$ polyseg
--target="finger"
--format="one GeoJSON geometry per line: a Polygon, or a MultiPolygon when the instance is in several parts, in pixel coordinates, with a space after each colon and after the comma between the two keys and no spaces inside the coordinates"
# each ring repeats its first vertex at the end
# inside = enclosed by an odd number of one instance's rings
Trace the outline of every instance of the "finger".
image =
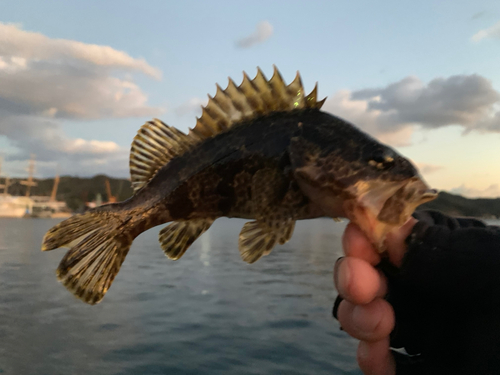
{"type": "Polygon", "coordinates": [[[365,375],[395,375],[395,362],[389,348],[389,337],[385,337],[384,339],[374,342],[360,341],[357,353],[357,358],[359,366],[365,375]]]}
{"type": "Polygon", "coordinates": [[[379,271],[367,262],[361,259],[350,257],[346,257],[338,260],[335,265],[334,274],[334,281],[339,294],[345,299],[356,304],[365,304],[370,302],[376,297],[385,295],[387,288],[385,278],[382,279],[379,271]]]}
{"type": "Polygon", "coordinates": [[[394,327],[394,311],[387,301],[378,298],[368,304],[364,305],[357,305],[345,300],[340,303],[338,311],[338,319],[344,331],[353,337],[364,341],[373,342],[381,340],[390,334],[394,327]]]}
{"type": "MultiPolygon", "coordinates": [[[[387,278],[386,277],[382,272],[383,271],[378,270],[381,280],[380,287],[375,297],[384,298],[387,296],[388,290],[387,278]]],[[[338,308],[340,304],[344,299],[341,294],[338,294],[337,298],[335,300],[334,305],[332,311],[332,316],[336,319],[338,320],[338,308]]],[[[343,258],[341,258],[337,261],[339,261],[343,258]]]]}
{"type": "Polygon", "coordinates": [[[379,273],[380,280],[379,284],[379,288],[376,294],[376,297],[384,298],[387,296],[388,292],[388,284],[386,275],[381,271],[382,270],[377,269],[378,275],[379,273]]]}
{"type": "Polygon", "coordinates": [[[403,257],[406,251],[406,247],[405,240],[410,234],[414,226],[418,222],[415,218],[411,217],[404,225],[397,229],[388,233],[386,237],[385,243],[389,255],[389,259],[392,263],[398,267],[400,267],[402,262],[403,257]]]}
{"type": "Polygon", "coordinates": [[[352,223],[349,223],[346,228],[343,235],[342,242],[344,251],[347,256],[363,259],[372,265],[377,265],[380,261],[380,256],[376,250],[366,236],[358,226],[352,223]]]}

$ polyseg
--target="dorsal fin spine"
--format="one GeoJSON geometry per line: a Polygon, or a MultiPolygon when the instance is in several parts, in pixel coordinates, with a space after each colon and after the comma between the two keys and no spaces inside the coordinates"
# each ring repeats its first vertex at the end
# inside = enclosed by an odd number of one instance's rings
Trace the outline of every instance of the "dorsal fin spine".
{"type": "Polygon", "coordinates": [[[203,120],[203,115],[206,113],[209,118],[210,116],[209,124],[212,126],[213,134],[216,134],[222,130],[225,130],[228,126],[226,125],[230,123],[226,113],[216,104],[212,98],[210,98],[209,102],[205,108],[201,120],[203,120]],[[219,119],[218,121],[215,119],[219,119]]]}
{"type": "Polygon", "coordinates": [[[257,74],[253,81],[254,82],[258,92],[262,99],[264,106],[264,112],[272,111],[274,109],[270,105],[272,102],[272,96],[270,93],[271,90],[267,80],[262,72],[259,67],[257,74]]]}
{"type": "Polygon", "coordinates": [[[270,86],[271,86],[274,99],[278,102],[279,107],[285,106],[285,107],[290,105],[289,101],[286,100],[286,86],[283,80],[281,75],[274,65],[274,70],[272,78],[269,81],[270,86]]]}
{"type": "MultiPolygon", "coordinates": [[[[231,112],[232,108],[231,109],[232,104],[231,100],[221,88],[217,84],[217,89],[215,97],[208,99],[214,104],[212,107],[213,113],[213,117],[218,116],[223,116],[227,117],[226,113],[227,114],[231,112]]],[[[218,127],[225,128],[221,130],[227,129],[226,124],[221,122],[217,123],[218,127]]]]}
{"type": "Polygon", "coordinates": [[[228,84],[224,92],[225,99],[227,103],[228,111],[227,109],[227,114],[229,121],[229,126],[231,126],[235,123],[241,120],[243,115],[241,110],[242,106],[237,102],[241,100],[241,96],[244,95],[240,93],[237,88],[233,81],[229,78],[228,84]]]}
{"type": "Polygon", "coordinates": [[[316,102],[316,108],[319,109],[322,107],[326,100],[326,98],[325,98],[320,101],[316,102]]]}
{"type": "MultiPolygon", "coordinates": [[[[232,79],[229,79],[228,87],[225,89],[228,93],[229,100],[231,101],[233,105],[236,110],[244,115],[247,100],[243,91],[235,83],[232,79]]],[[[241,114],[239,117],[241,118],[241,114]]]]}
{"type": "Polygon", "coordinates": [[[244,71],[243,76],[243,80],[240,86],[240,89],[247,99],[249,105],[253,111],[260,114],[263,110],[262,100],[257,100],[260,99],[257,94],[257,89],[244,71]]]}
{"type": "Polygon", "coordinates": [[[198,119],[197,124],[193,131],[196,131],[199,136],[203,138],[207,138],[212,136],[216,134],[216,130],[218,126],[214,120],[212,118],[207,111],[204,111],[200,119],[198,119]]]}
{"type": "Polygon", "coordinates": [[[314,88],[311,92],[306,98],[307,104],[312,106],[313,104],[317,102],[317,83],[316,83],[314,88]]]}

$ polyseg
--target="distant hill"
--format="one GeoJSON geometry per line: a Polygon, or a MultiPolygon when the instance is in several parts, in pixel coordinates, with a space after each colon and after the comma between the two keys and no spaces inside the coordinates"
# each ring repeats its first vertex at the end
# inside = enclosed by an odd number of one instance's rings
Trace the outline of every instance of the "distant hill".
{"type": "MultiPolygon", "coordinates": [[[[68,207],[73,211],[82,210],[85,202],[95,201],[97,194],[100,194],[104,203],[108,201],[105,182],[107,178],[109,181],[112,195],[116,196],[118,201],[124,200],[130,197],[133,192],[130,181],[126,179],[120,179],[108,177],[104,175],[97,175],[91,178],[85,178],[66,176],[61,175],[57,193],[57,200],[65,201],[68,207]]],[[[38,185],[31,188],[31,195],[51,196],[54,180],[52,177],[47,179],[35,179],[38,185]]],[[[27,188],[19,183],[20,179],[11,179],[11,184],[9,188],[9,193],[13,195],[24,195],[27,188]]]]}
{"type": "Polygon", "coordinates": [[[435,200],[422,205],[417,209],[431,209],[438,210],[446,214],[454,216],[464,216],[486,218],[500,218],[500,198],[490,199],[485,198],[471,199],[466,198],[459,195],[455,195],[442,191],[435,200]]]}
{"type": "MultiPolygon", "coordinates": [[[[61,176],[57,196],[58,200],[65,201],[70,209],[75,210],[81,210],[86,202],[92,201],[96,199],[97,194],[101,194],[103,202],[109,201],[108,200],[105,184],[105,180],[109,179],[112,194],[117,197],[118,201],[124,200],[130,197],[133,193],[130,181],[126,179],[120,179],[108,177],[104,175],[98,175],[91,178],[83,178],[67,176],[61,176]]],[[[492,199],[469,199],[458,195],[454,195],[446,192],[440,192],[438,198],[419,207],[419,209],[434,209],[453,216],[466,216],[486,218],[500,218],[500,198],[492,199]]],[[[32,188],[31,195],[50,195],[53,187],[54,179],[51,178],[47,179],[36,179],[38,186],[32,188]]],[[[27,188],[19,183],[20,179],[13,179],[8,192],[14,195],[24,195],[27,188]]]]}

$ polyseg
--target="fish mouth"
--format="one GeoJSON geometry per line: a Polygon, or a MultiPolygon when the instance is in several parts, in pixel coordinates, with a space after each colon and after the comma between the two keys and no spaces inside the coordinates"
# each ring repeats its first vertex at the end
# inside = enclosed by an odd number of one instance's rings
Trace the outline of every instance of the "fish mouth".
{"type": "Polygon", "coordinates": [[[384,243],[387,233],[403,225],[410,218],[416,207],[437,197],[437,191],[430,188],[418,175],[401,181],[389,181],[380,179],[366,180],[361,180],[344,189],[341,194],[327,186],[319,186],[297,174],[297,181],[301,189],[311,200],[314,205],[314,214],[310,217],[315,217],[323,215],[335,218],[343,216],[359,226],[380,253],[386,251],[384,243]]]}
{"type": "Polygon", "coordinates": [[[357,224],[372,242],[379,252],[385,252],[385,247],[384,242],[388,232],[401,226],[411,217],[417,206],[437,198],[437,191],[429,188],[425,182],[419,177],[414,177],[404,181],[394,182],[380,181],[382,180],[361,181],[352,186],[349,190],[353,199],[344,200],[343,207],[344,215],[351,221],[357,224]]]}

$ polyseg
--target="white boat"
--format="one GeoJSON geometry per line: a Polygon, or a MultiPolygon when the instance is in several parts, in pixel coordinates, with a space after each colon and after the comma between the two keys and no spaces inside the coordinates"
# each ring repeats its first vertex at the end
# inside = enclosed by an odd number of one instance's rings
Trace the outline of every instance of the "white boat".
{"type": "Polygon", "coordinates": [[[0,197],[0,217],[18,217],[20,218],[28,214],[28,215],[32,213],[34,203],[32,199],[28,197],[13,196],[9,194],[2,194],[0,197]]]}
{"type": "MultiPolygon", "coordinates": [[[[49,218],[55,216],[62,218],[71,216],[67,209],[65,202],[56,201],[56,197],[59,180],[59,175],[56,176],[51,196],[30,196],[30,188],[38,184],[33,180],[34,164],[34,156],[32,154],[29,169],[29,176],[27,180],[20,181],[21,184],[27,186],[26,196],[13,196],[8,194],[9,178],[5,176],[5,181],[0,186],[4,191],[0,196],[0,217],[49,218]]],[[[0,165],[1,167],[1,158],[0,165]]]]}

